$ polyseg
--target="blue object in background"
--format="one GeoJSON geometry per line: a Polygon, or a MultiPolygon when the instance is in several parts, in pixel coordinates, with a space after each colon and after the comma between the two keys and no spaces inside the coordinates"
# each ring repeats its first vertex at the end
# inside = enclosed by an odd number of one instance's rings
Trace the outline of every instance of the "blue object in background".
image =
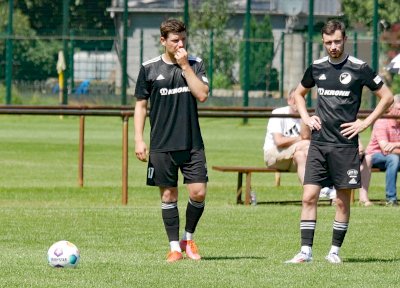
{"type": "Polygon", "coordinates": [[[87,94],[89,93],[90,81],[91,80],[84,80],[75,90],[75,94],[80,95],[87,94]]]}

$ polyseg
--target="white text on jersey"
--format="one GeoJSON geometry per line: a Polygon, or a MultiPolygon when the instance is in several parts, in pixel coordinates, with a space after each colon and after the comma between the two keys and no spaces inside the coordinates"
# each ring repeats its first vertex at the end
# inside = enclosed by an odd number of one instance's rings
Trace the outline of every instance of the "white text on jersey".
{"type": "Polygon", "coordinates": [[[189,87],[185,86],[186,87],[181,87],[170,89],[166,88],[162,88],[160,89],[160,93],[162,96],[178,94],[181,93],[190,92],[190,91],[189,87]]]}
{"type": "Polygon", "coordinates": [[[323,88],[318,88],[318,94],[322,96],[348,96],[350,95],[350,91],[336,90],[327,90],[323,88]]]}

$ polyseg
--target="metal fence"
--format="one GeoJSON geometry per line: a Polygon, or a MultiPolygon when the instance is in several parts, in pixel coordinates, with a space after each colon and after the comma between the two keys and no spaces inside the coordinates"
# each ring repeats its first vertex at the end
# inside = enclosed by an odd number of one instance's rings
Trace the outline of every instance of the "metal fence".
{"type": "MultiPolygon", "coordinates": [[[[135,81],[141,62],[151,59],[159,54],[159,20],[168,17],[178,17],[184,19],[187,12],[182,6],[183,1],[179,1],[180,9],[160,11],[157,17],[138,11],[128,14],[128,10],[123,10],[118,16],[106,9],[109,1],[84,1],[94,8],[101,2],[107,2],[103,11],[108,24],[98,28],[99,22],[96,15],[81,11],[83,1],[54,1],[50,7],[30,7],[42,11],[37,15],[48,15],[56,7],[60,15],[53,29],[32,29],[27,18],[22,16],[24,9],[9,0],[8,5],[0,2],[3,20],[8,19],[5,24],[14,23],[13,27],[0,32],[0,81],[0,103],[34,105],[76,104],[81,105],[133,105],[135,81]],[[156,24],[151,27],[140,27],[152,22],[156,24]],[[128,17],[126,24],[131,25],[124,28],[124,17],[128,17]],[[8,89],[12,92],[8,100],[7,93],[8,89]],[[147,23],[139,17],[149,18],[147,23]],[[14,16],[10,18],[10,8],[14,16]]],[[[210,100],[201,105],[216,106],[243,106],[245,96],[249,98],[245,106],[264,106],[273,107],[285,104],[284,97],[287,91],[299,82],[307,65],[308,41],[307,31],[288,32],[284,26],[276,27],[277,18],[270,19],[272,29],[270,38],[250,37],[246,38],[243,32],[244,18],[242,14],[242,22],[227,28],[223,36],[213,34],[215,30],[189,30],[189,51],[204,58],[212,90],[210,100]],[[247,68],[250,72],[250,78],[243,77],[243,72],[247,68]],[[243,49],[248,42],[250,49],[243,49]],[[246,55],[250,60],[245,62],[246,55]]],[[[372,55],[371,50],[373,39],[370,33],[360,34],[349,31],[348,52],[372,64],[372,55]]],[[[324,52],[320,43],[318,31],[311,44],[313,59],[323,56],[324,52]]],[[[385,54],[381,53],[379,69],[383,73],[386,62],[385,54]]],[[[365,97],[361,108],[370,108],[370,97],[365,97]]],[[[262,26],[264,15],[257,14],[253,17],[262,26]]],[[[382,41],[378,43],[383,53],[387,43],[382,41]]],[[[119,1],[122,9],[125,1],[119,1]]]]}

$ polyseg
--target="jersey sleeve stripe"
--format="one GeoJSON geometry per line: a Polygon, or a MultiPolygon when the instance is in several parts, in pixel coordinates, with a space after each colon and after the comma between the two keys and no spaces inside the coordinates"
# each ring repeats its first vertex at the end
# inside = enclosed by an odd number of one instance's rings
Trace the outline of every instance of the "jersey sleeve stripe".
{"type": "Polygon", "coordinates": [[[318,64],[328,61],[328,56],[325,56],[325,57],[318,59],[314,61],[313,60],[313,64],[318,64]]]}
{"type": "Polygon", "coordinates": [[[156,57],[146,61],[141,64],[144,66],[146,66],[147,65],[158,61],[161,60],[161,55],[160,55],[156,57]]]}

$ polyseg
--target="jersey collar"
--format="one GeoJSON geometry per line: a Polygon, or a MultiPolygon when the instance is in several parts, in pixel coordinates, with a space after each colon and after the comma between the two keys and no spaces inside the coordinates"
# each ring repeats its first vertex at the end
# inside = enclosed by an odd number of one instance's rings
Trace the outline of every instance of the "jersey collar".
{"type": "Polygon", "coordinates": [[[328,59],[329,63],[333,64],[334,65],[338,65],[344,63],[347,59],[349,55],[347,54],[345,54],[345,56],[342,61],[338,62],[334,61],[331,61],[331,59],[328,55],[328,59]]]}

